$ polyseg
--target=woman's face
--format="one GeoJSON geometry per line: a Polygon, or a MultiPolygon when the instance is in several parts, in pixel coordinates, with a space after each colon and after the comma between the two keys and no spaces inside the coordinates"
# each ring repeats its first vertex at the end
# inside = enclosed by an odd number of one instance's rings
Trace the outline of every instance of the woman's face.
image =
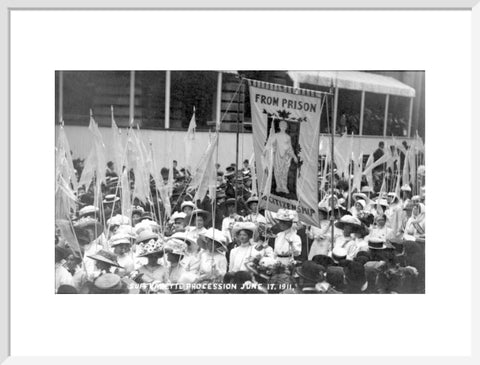
{"type": "Polygon", "coordinates": [[[183,230],[185,228],[184,225],[184,220],[182,219],[176,219],[174,223],[174,227],[176,231],[183,230]]]}
{"type": "Polygon", "coordinates": [[[280,122],[279,127],[280,131],[285,132],[287,129],[287,123],[285,122],[280,122]]]}
{"type": "Polygon", "coordinates": [[[251,211],[253,212],[257,212],[258,204],[259,203],[254,202],[250,203],[250,207],[249,205],[251,211]]]}
{"type": "Polygon", "coordinates": [[[202,216],[196,216],[196,218],[195,223],[197,228],[203,228],[204,226],[204,220],[202,216]]]}
{"type": "Polygon", "coordinates": [[[355,207],[358,211],[362,211],[363,209],[363,208],[361,204],[357,202],[356,204],[355,202],[355,207]]]}
{"type": "Polygon", "coordinates": [[[185,206],[183,209],[183,212],[187,214],[187,215],[191,213],[193,210],[193,208],[189,206],[185,206]]]}
{"type": "Polygon", "coordinates": [[[413,208],[412,213],[414,217],[418,216],[420,212],[420,209],[418,205],[415,205],[413,208]]]}
{"type": "Polygon", "coordinates": [[[381,228],[383,228],[385,226],[386,222],[385,218],[384,217],[380,217],[378,218],[377,219],[377,226],[381,228]]]}
{"type": "Polygon", "coordinates": [[[120,244],[114,247],[114,253],[119,256],[122,256],[130,252],[130,245],[128,244],[120,244]]]}
{"type": "Polygon", "coordinates": [[[238,235],[237,235],[239,243],[241,244],[245,244],[249,242],[249,235],[244,230],[240,230],[242,231],[239,231],[238,235]]]}

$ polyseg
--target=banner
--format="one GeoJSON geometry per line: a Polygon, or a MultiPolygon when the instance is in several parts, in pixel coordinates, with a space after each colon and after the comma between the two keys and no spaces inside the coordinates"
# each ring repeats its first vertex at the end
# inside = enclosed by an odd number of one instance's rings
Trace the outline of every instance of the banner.
{"type": "Polygon", "coordinates": [[[297,211],[300,221],[318,226],[318,167],[319,133],[322,100],[318,93],[311,91],[295,89],[285,86],[249,80],[250,92],[250,98],[257,177],[261,194],[259,203],[260,207],[276,212],[280,209],[289,209],[297,211]]]}

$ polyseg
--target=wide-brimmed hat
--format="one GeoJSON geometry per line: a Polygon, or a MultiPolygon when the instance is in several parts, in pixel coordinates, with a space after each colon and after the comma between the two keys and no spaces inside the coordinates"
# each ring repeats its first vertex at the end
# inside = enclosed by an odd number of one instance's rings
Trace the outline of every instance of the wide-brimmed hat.
{"type": "Polygon", "coordinates": [[[111,204],[116,202],[120,200],[120,198],[114,194],[110,194],[105,196],[102,202],[104,204],[111,204]]]}
{"type": "Polygon", "coordinates": [[[88,236],[90,241],[92,241],[99,237],[103,232],[104,226],[98,221],[90,217],[83,217],[76,221],[73,227],[80,244],[86,244],[90,242],[80,242],[80,236],[84,237],[88,236]]]}
{"type": "Polygon", "coordinates": [[[152,240],[158,240],[159,236],[159,235],[151,231],[147,230],[144,230],[140,232],[137,237],[135,243],[138,244],[152,240]]]}
{"type": "Polygon", "coordinates": [[[374,203],[375,206],[379,205],[385,207],[389,208],[389,204],[387,200],[383,198],[379,198],[375,200],[374,203]]]}
{"type": "Polygon", "coordinates": [[[233,236],[237,235],[239,231],[244,230],[251,232],[252,235],[256,232],[257,228],[257,226],[252,222],[235,222],[232,228],[232,234],[233,236]]]}
{"type": "Polygon", "coordinates": [[[140,244],[139,246],[138,257],[144,257],[155,254],[159,254],[164,252],[164,242],[161,240],[150,239],[149,241],[145,241],[140,244]]]}
{"type": "Polygon", "coordinates": [[[284,209],[280,209],[276,212],[275,217],[278,221],[292,222],[296,219],[297,215],[295,211],[291,210],[284,209]]]}
{"type": "Polygon", "coordinates": [[[361,200],[361,199],[365,201],[369,200],[369,199],[365,193],[359,192],[361,193],[356,193],[352,194],[352,196],[356,201],[361,200]]]}
{"type": "Polygon", "coordinates": [[[115,267],[122,268],[123,268],[118,262],[117,255],[109,251],[105,250],[101,250],[96,253],[92,255],[86,256],[94,260],[103,262],[115,267]]]}
{"type": "Polygon", "coordinates": [[[98,290],[105,291],[119,290],[122,289],[123,285],[121,278],[118,275],[110,273],[106,273],[102,275],[101,275],[94,281],[94,285],[98,290]]]}
{"type": "Polygon", "coordinates": [[[107,225],[111,226],[130,225],[130,219],[126,216],[120,215],[122,214],[118,214],[114,216],[107,220],[107,225]]]}
{"type": "Polygon", "coordinates": [[[153,220],[145,219],[140,222],[136,224],[134,228],[137,235],[141,233],[144,230],[155,231],[160,229],[161,228],[159,224],[153,220]]]}
{"type": "Polygon", "coordinates": [[[174,222],[178,219],[181,219],[183,221],[187,215],[186,213],[182,212],[176,212],[178,211],[174,212],[170,218],[171,223],[172,222],[174,222]]]}
{"type": "Polygon", "coordinates": [[[368,247],[369,249],[378,250],[382,250],[386,248],[385,241],[381,239],[377,238],[370,238],[368,241],[368,247]]]}
{"type": "Polygon", "coordinates": [[[345,215],[340,218],[340,220],[335,223],[335,227],[342,229],[347,225],[351,226],[353,228],[354,232],[360,232],[364,230],[364,228],[362,225],[361,221],[357,218],[350,215],[345,215]]]}
{"type": "Polygon", "coordinates": [[[188,247],[189,246],[196,243],[196,239],[192,234],[185,232],[175,232],[171,237],[171,238],[175,238],[183,241],[187,243],[188,247]]]}
{"type": "Polygon", "coordinates": [[[256,202],[257,204],[259,201],[259,200],[257,196],[251,196],[251,197],[247,199],[246,204],[248,206],[252,203],[256,202]]]}
{"type": "Polygon", "coordinates": [[[191,201],[183,201],[181,205],[181,211],[183,211],[184,207],[190,207],[194,210],[197,209],[196,205],[191,201]]]}
{"type": "Polygon", "coordinates": [[[296,268],[295,271],[299,276],[308,281],[316,283],[324,280],[325,267],[316,263],[312,261],[304,261],[301,266],[296,268]]]}
{"type": "Polygon", "coordinates": [[[117,230],[116,233],[117,234],[123,234],[128,236],[133,239],[135,239],[137,235],[136,236],[135,230],[132,226],[128,225],[120,225],[117,230]]]}
{"type": "Polygon", "coordinates": [[[221,231],[216,229],[212,227],[212,228],[207,229],[204,233],[200,233],[200,236],[213,240],[219,243],[226,248],[226,241],[227,241],[225,236],[221,231]]]}
{"type": "Polygon", "coordinates": [[[207,211],[200,209],[196,209],[191,212],[191,213],[187,215],[184,219],[186,225],[191,224],[194,222],[193,218],[197,216],[202,216],[206,224],[210,219],[211,217],[211,213],[207,211]]]}
{"type": "Polygon", "coordinates": [[[117,233],[110,238],[109,243],[110,241],[110,246],[113,247],[123,244],[127,244],[131,245],[131,238],[129,235],[121,233],[117,233]]]}
{"type": "Polygon", "coordinates": [[[92,205],[88,205],[79,210],[78,214],[79,216],[79,218],[84,217],[84,216],[93,214],[94,216],[95,214],[99,215],[99,208],[96,207],[92,205]]]}
{"type": "Polygon", "coordinates": [[[186,254],[187,246],[186,242],[176,238],[170,238],[165,242],[164,247],[165,251],[178,255],[184,255],[186,254]]]}

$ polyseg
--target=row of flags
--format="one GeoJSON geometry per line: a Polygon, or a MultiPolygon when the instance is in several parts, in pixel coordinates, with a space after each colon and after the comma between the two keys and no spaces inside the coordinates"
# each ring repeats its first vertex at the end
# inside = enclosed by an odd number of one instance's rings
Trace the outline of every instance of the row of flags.
{"type": "MultiPolygon", "coordinates": [[[[161,173],[161,167],[153,148],[151,141],[145,143],[138,128],[134,128],[132,122],[128,128],[125,143],[122,137],[122,132],[116,124],[112,106],[111,124],[113,160],[119,175],[119,187],[122,191],[121,198],[122,214],[130,216],[133,198],[137,198],[144,203],[149,201],[154,203],[150,188],[150,182],[152,177],[158,190],[168,218],[171,214],[170,199],[172,195],[174,182],[173,165],[168,166],[169,174],[166,183],[161,173]],[[130,171],[133,171],[134,180],[133,185],[133,191],[131,191],[130,171]]],[[[56,149],[56,214],[58,219],[65,219],[75,207],[77,189],[81,186],[89,187],[94,182],[94,195],[95,205],[99,205],[99,200],[101,189],[101,184],[106,182],[106,147],[101,133],[91,113],[88,127],[93,145],[85,161],[83,170],[78,183],[69,146],[63,124],[60,125],[56,149]]],[[[203,199],[208,192],[211,196],[215,196],[216,190],[216,154],[218,143],[218,126],[214,135],[210,137],[208,146],[198,164],[193,167],[196,122],[194,109],[189,128],[185,137],[186,165],[187,169],[193,172],[191,187],[196,190],[195,199],[203,199]]],[[[167,162],[172,163],[174,159],[173,152],[173,139],[169,139],[167,148],[167,162]]]]}
{"type": "MultiPolygon", "coordinates": [[[[351,191],[355,190],[360,191],[361,182],[364,175],[369,186],[373,189],[373,172],[378,166],[385,165],[387,170],[398,172],[393,178],[395,185],[395,192],[399,195],[401,184],[411,184],[415,187],[417,175],[417,169],[420,163],[418,159],[418,155],[425,152],[425,148],[422,140],[417,133],[410,146],[407,148],[392,136],[391,145],[385,147],[383,156],[374,161],[373,151],[363,167],[363,152],[360,148],[357,155],[354,150],[354,136],[345,134],[334,144],[334,154],[333,158],[337,171],[338,175],[348,181],[351,179],[351,191]],[[400,167],[401,157],[400,153],[404,155],[402,171],[400,171],[400,167]],[[339,151],[347,151],[343,154],[339,151]],[[390,146],[395,147],[390,150],[390,146]]],[[[322,178],[320,187],[323,191],[327,178],[327,170],[330,166],[331,162],[331,142],[329,137],[321,137],[319,147],[319,154],[325,156],[325,162],[323,169],[320,173],[322,178]]],[[[387,189],[383,185],[382,189],[387,189]]]]}
{"type": "MultiPolygon", "coordinates": [[[[111,124],[113,159],[119,173],[119,185],[122,189],[121,202],[123,215],[130,215],[133,198],[137,198],[144,203],[152,200],[149,180],[153,177],[168,218],[171,214],[170,199],[173,192],[173,165],[169,167],[169,175],[166,183],[161,174],[161,168],[151,142],[145,143],[138,128],[133,128],[133,122],[128,129],[125,142],[121,131],[116,124],[112,107],[111,124]],[[130,191],[131,182],[129,173],[132,169],[134,176],[134,190],[130,191]],[[121,170],[122,165],[126,168],[121,170]]],[[[334,160],[337,170],[337,174],[346,179],[353,176],[351,180],[351,191],[360,191],[362,177],[365,176],[369,185],[373,188],[373,170],[383,164],[392,169],[397,166],[397,174],[394,178],[395,192],[400,193],[400,183],[416,185],[416,173],[419,163],[417,155],[424,152],[424,145],[417,132],[416,138],[411,142],[411,146],[407,149],[393,137],[391,145],[395,147],[393,151],[386,146],[383,156],[374,162],[372,153],[363,167],[363,152],[354,153],[354,136],[345,134],[334,144],[334,160]],[[399,150],[404,156],[403,170],[399,172],[400,162],[399,150]],[[346,151],[343,155],[340,151],[346,151]]],[[[78,183],[76,177],[69,145],[62,122],[59,131],[56,149],[56,218],[65,218],[75,206],[77,188],[83,185],[88,186],[95,181],[94,191],[95,205],[99,204],[101,184],[106,182],[106,147],[98,127],[91,112],[88,128],[94,145],[85,161],[84,168],[78,183]]],[[[197,164],[193,166],[195,158],[194,154],[196,123],[195,108],[184,139],[185,157],[185,166],[192,175],[190,189],[196,191],[194,199],[203,199],[206,195],[215,196],[217,183],[216,166],[220,127],[218,123],[215,133],[210,134],[209,143],[197,164]]],[[[321,137],[318,152],[326,157],[321,176],[321,187],[323,191],[327,178],[327,171],[331,158],[330,138],[321,137]]],[[[271,181],[267,181],[262,190],[257,192],[254,155],[250,159],[253,194],[268,195],[271,181]]],[[[267,180],[272,178],[273,156],[267,155],[263,157],[268,168],[267,180]]],[[[166,146],[169,164],[174,160],[172,139],[169,139],[170,146],[166,146]]]]}

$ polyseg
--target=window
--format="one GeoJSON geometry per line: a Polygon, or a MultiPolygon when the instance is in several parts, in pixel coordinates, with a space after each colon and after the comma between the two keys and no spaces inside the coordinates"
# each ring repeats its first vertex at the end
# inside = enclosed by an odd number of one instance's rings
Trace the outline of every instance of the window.
{"type": "Polygon", "coordinates": [[[385,109],[386,95],[366,92],[365,95],[364,116],[363,131],[363,135],[378,136],[383,136],[384,120],[385,109]]]}
{"type": "Polygon", "coordinates": [[[165,128],[165,93],[166,71],[135,71],[135,114],[141,115],[141,127],[149,129],[165,128]]]}
{"type": "Polygon", "coordinates": [[[111,125],[111,106],[114,107],[116,123],[120,126],[128,126],[129,112],[130,76],[130,71],[63,71],[63,116],[65,124],[82,125],[88,125],[89,119],[90,109],[92,109],[95,120],[100,125],[107,126],[111,125]]]}
{"type": "Polygon", "coordinates": [[[410,98],[393,95],[389,95],[389,105],[387,123],[387,129],[386,136],[407,136],[408,132],[408,125],[410,102],[410,98]]]}
{"type": "Polygon", "coordinates": [[[215,108],[218,76],[218,72],[214,71],[171,71],[171,90],[170,113],[170,128],[188,128],[189,123],[193,113],[193,108],[195,107],[197,129],[209,129],[215,120],[215,108]]]}
{"type": "Polygon", "coordinates": [[[339,89],[338,101],[337,118],[337,123],[336,128],[338,133],[342,134],[346,132],[349,134],[353,134],[358,135],[360,126],[361,98],[362,92],[353,90],[343,89],[339,89]]]}

